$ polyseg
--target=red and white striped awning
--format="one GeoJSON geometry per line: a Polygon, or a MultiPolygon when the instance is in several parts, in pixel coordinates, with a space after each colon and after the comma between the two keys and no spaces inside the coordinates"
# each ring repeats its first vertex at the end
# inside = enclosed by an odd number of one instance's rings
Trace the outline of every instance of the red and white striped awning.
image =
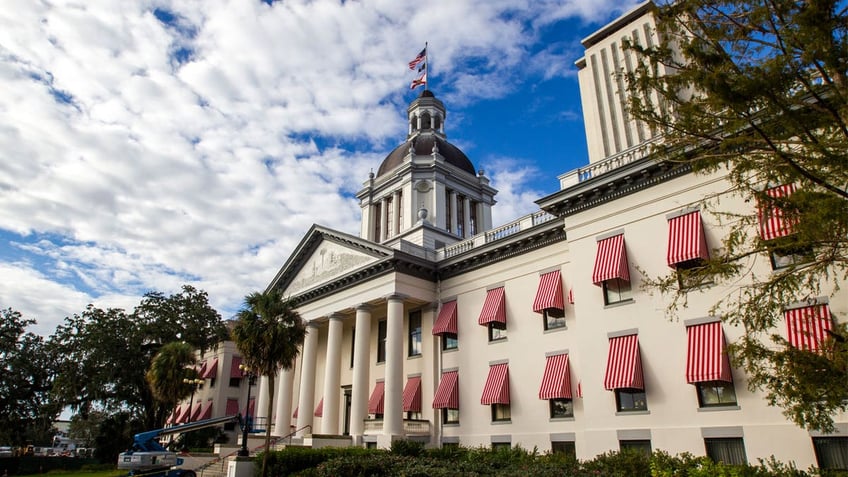
{"type": "Polygon", "coordinates": [[[681,263],[696,259],[708,260],[709,256],[705,235],[699,211],[694,211],[672,218],[668,222],[669,228],[667,258],[667,262],[670,267],[675,268],[681,263]]]}
{"type": "Polygon", "coordinates": [[[166,420],[166,424],[179,423],[182,416],[183,405],[179,405],[174,409],[173,413],[169,415],[168,419],[166,420]]]}
{"type": "Polygon", "coordinates": [[[242,378],[243,374],[242,369],[238,366],[240,366],[242,362],[242,358],[237,356],[233,356],[230,371],[230,378],[242,378]]]}
{"type": "Polygon", "coordinates": [[[206,403],[203,407],[203,408],[197,420],[210,419],[212,416],[213,400],[211,399],[206,402],[206,403]]]}
{"type": "Polygon", "coordinates": [[[200,417],[203,406],[202,402],[196,402],[191,412],[187,417],[189,418],[191,422],[197,421],[200,417]]]}
{"type": "MultiPolygon", "coordinates": [[[[786,236],[793,233],[795,224],[792,220],[786,218],[782,210],[776,207],[772,207],[767,204],[759,204],[758,209],[758,214],[760,233],[761,238],[766,241],[786,236]]],[[[772,198],[780,198],[787,197],[797,190],[795,184],[788,184],[771,188],[765,191],[766,195],[772,198]]]]}
{"type": "Polygon", "coordinates": [[[218,359],[216,358],[211,361],[212,362],[204,363],[203,370],[200,375],[201,378],[206,379],[217,378],[218,359]]]}
{"type": "Polygon", "coordinates": [[[432,330],[432,335],[439,335],[447,333],[457,334],[458,330],[457,323],[457,301],[455,300],[444,302],[432,330]]]}
{"type": "Polygon", "coordinates": [[[481,404],[487,405],[494,404],[510,404],[508,363],[499,364],[491,365],[487,379],[483,391],[481,399],[481,404]]]}
{"type": "Polygon", "coordinates": [[[323,397],[322,397],[319,402],[314,411],[313,415],[316,417],[323,417],[323,407],[324,401],[323,397]]]}
{"type": "Polygon", "coordinates": [[[421,376],[415,376],[413,377],[409,377],[403,391],[402,400],[404,412],[421,412],[422,405],[421,380],[421,376]]]}
{"type": "Polygon", "coordinates": [[[447,408],[448,409],[459,409],[458,376],[458,371],[448,371],[443,373],[434,397],[432,407],[435,409],[447,408]]]}
{"type": "Polygon", "coordinates": [[[694,383],[714,381],[732,382],[731,371],[724,333],[720,321],[690,326],[687,329],[688,347],[686,369],[686,375],[687,383],[694,383]]]}
{"type": "Polygon", "coordinates": [[[546,310],[550,316],[557,317],[564,317],[564,304],[561,275],[560,270],[556,270],[540,275],[539,284],[533,306],[533,311],[537,313],[541,313],[546,310]]]}
{"type": "Polygon", "coordinates": [[[546,364],[539,392],[539,398],[544,400],[553,399],[572,399],[568,354],[564,353],[547,357],[546,364]]]}
{"type": "Polygon", "coordinates": [[[497,322],[506,324],[505,299],[504,287],[499,287],[488,291],[485,301],[478,320],[478,324],[485,326],[492,322],[497,322]]]}
{"type": "Polygon", "coordinates": [[[240,410],[239,407],[238,399],[229,398],[226,403],[225,414],[227,416],[234,416],[238,414],[240,410]]]}
{"type": "Polygon", "coordinates": [[[578,381],[576,392],[576,397],[579,398],[583,398],[582,381],[581,379],[580,381],[578,381]]]}
{"type": "Polygon", "coordinates": [[[785,311],[785,316],[787,327],[788,340],[791,345],[799,349],[815,351],[820,349],[822,343],[827,337],[827,331],[832,329],[832,320],[827,303],[816,305],[791,309],[785,311]]]}
{"type": "Polygon", "coordinates": [[[635,389],[644,389],[644,383],[637,334],[632,335],[610,338],[608,359],[604,381],[605,390],[610,390],[626,388],[635,389]]]}
{"type": "Polygon", "coordinates": [[[370,396],[368,407],[368,414],[384,414],[384,381],[377,381],[373,390],[370,396]]]}
{"type": "Polygon", "coordinates": [[[605,281],[618,278],[629,282],[630,279],[625,246],[624,235],[620,234],[598,241],[597,253],[592,278],[593,283],[599,286],[605,281]]]}

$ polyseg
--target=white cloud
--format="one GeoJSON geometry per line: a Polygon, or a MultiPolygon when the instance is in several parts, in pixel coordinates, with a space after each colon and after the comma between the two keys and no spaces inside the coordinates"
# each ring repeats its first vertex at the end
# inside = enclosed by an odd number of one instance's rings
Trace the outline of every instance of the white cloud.
{"type": "MultiPolygon", "coordinates": [[[[26,256],[37,257],[54,266],[12,259],[1,261],[0,305],[31,313],[42,329],[60,318],[81,311],[87,303],[132,308],[144,292],[153,289],[175,293],[184,282],[203,288],[224,315],[239,305],[244,294],[264,287],[313,221],[351,233],[358,232],[359,208],[354,195],[368,174],[405,134],[405,89],[412,73],[398,70],[429,38],[433,72],[443,79],[446,103],[457,106],[508,94],[530,69],[546,78],[566,74],[551,65],[569,54],[548,49],[531,59],[531,48],[540,36],[536,27],[574,14],[595,20],[617,3],[609,1],[535,2],[434,0],[428,3],[381,0],[355,2],[285,1],[270,6],[255,0],[166,0],[55,2],[12,0],[0,12],[0,229],[26,237],[12,247],[26,256]],[[153,14],[156,7],[175,18],[168,26],[153,14]],[[357,148],[336,145],[355,142],[357,148]]],[[[488,171],[499,190],[496,221],[505,222],[530,211],[539,193],[528,188],[534,169],[499,159],[488,171]]]]}

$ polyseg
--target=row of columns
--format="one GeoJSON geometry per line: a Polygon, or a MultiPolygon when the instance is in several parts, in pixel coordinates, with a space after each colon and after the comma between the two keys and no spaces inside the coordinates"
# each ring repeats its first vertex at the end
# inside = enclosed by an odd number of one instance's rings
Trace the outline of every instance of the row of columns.
{"type": "MultiPolygon", "coordinates": [[[[451,189],[449,192],[449,203],[445,205],[450,208],[450,217],[451,223],[446,225],[446,227],[460,237],[469,237],[472,235],[471,226],[471,212],[472,206],[479,207],[479,203],[474,203],[468,196],[461,196],[451,189]],[[462,203],[462,218],[458,212],[460,200],[462,203]]],[[[475,216],[480,218],[480,210],[476,210],[475,216]]],[[[479,232],[479,223],[477,228],[479,232]]]]}
{"type": "MultiPolygon", "coordinates": [[[[404,307],[403,296],[392,295],[387,298],[387,323],[384,400],[383,434],[391,436],[403,436],[403,413],[402,400],[403,378],[403,329],[404,307]]],[[[364,422],[368,414],[370,379],[371,320],[373,307],[367,304],[356,306],[350,421],[350,434],[355,437],[364,434],[364,422]]],[[[329,318],[325,361],[323,417],[320,434],[338,434],[340,430],[339,414],[341,391],[340,375],[343,323],[341,315],[334,315],[329,318]]],[[[297,435],[302,436],[319,432],[311,428],[313,421],[312,409],[315,403],[315,381],[319,330],[317,324],[309,323],[302,350],[300,383],[298,400],[299,412],[297,423],[297,435]]],[[[284,435],[280,430],[286,428],[287,416],[291,416],[291,404],[293,371],[284,371],[280,378],[279,395],[275,425],[280,435],[284,435]]]]}
{"type": "Polygon", "coordinates": [[[380,225],[379,229],[380,231],[379,236],[373,238],[376,242],[380,242],[399,234],[403,228],[403,216],[402,191],[398,190],[380,200],[379,217],[376,217],[380,225]],[[390,206],[392,213],[392,220],[388,221],[388,212],[390,206]]]}

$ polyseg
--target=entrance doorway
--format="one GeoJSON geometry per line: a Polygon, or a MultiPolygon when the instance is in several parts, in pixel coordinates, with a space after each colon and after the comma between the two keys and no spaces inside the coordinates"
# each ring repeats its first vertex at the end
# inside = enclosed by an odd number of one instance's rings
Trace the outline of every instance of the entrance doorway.
{"type": "Polygon", "coordinates": [[[343,386],[344,404],[344,421],[343,435],[350,435],[351,404],[352,400],[352,386],[343,386]]]}

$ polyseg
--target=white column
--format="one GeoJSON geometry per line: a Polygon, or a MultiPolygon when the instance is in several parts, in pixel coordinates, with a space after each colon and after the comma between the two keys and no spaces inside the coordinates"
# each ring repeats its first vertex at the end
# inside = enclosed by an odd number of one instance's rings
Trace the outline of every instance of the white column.
{"type": "Polygon", "coordinates": [[[380,236],[375,239],[378,243],[383,241],[388,236],[387,225],[386,227],[387,204],[383,198],[380,202],[380,215],[378,218],[380,226],[380,236]]]}
{"type": "Polygon", "coordinates": [[[278,388],[276,394],[277,398],[276,409],[276,415],[274,420],[275,430],[275,435],[279,437],[288,435],[291,431],[292,400],[292,396],[294,376],[294,369],[287,370],[283,369],[278,375],[278,388]]]}
{"type": "Polygon", "coordinates": [[[263,376],[259,380],[259,385],[256,391],[256,402],[254,414],[255,414],[256,418],[254,422],[258,423],[262,423],[265,425],[270,425],[272,417],[267,415],[268,397],[269,399],[268,386],[268,381],[267,377],[263,376]]]}
{"type": "Polygon", "coordinates": [[[297,437],[313,433],[312,428],[302,429],[305,426],[312,426],[313,422],[313,415],[316,365],[318,337],[319,331],[316,324],[310,322],[307,325],[307,333],[303,347],[303,353],[299,399],[299,407],[297,425],[298,428],[297,437]]]}
{"type": "Polygon", "coordinates": [[[450,214],[451,220],[450,229],[453,234],[458,234],[457,226],[458,222],[457,213],[457,195],[455,191],[450,191],[450,202],[448,205],[450,208],[450,214]]]}
{"type": "Polygon", "coordinates": [[[339,416],[340,384],[340,374],[341,346],[343,330],[343,324],[341,316],[335,315],[330,317],[328,327],[328,336],[326,353],[324,383],[323,410],[321,433],[326,434],[339,434],[338,420],[339,416]]]}
{"type": "Polygon", "coordinates": [[[390,295],[387,300],[387,322],[386,355],[383,433],[392,436],[403,436],[403,427],[402,391],[403,385],[403,363],[404,359],[403,352],[403,297],[399,295],[390,295]]]}
{"type": "Polygon", "coordinates": [[[402,197],[400,192],[396,191],[394,194],[393,202],[394,212],[393,216],[394,218],[394,222],[392,225],[393,231],[393,235],[399,235],[403,229],[401,210],[403,206],[402,202],[402,197]]]}
{"type": "Polygon", "coordinates": [[[367,410],[369,395],[370,354],[371,318],[371,306],[367,304],[360,304],[356,309],[353,376],[351,403],[351,414],[350,433],[356,439],[364,433],[364,420],[367,415],[367,410]]]}

